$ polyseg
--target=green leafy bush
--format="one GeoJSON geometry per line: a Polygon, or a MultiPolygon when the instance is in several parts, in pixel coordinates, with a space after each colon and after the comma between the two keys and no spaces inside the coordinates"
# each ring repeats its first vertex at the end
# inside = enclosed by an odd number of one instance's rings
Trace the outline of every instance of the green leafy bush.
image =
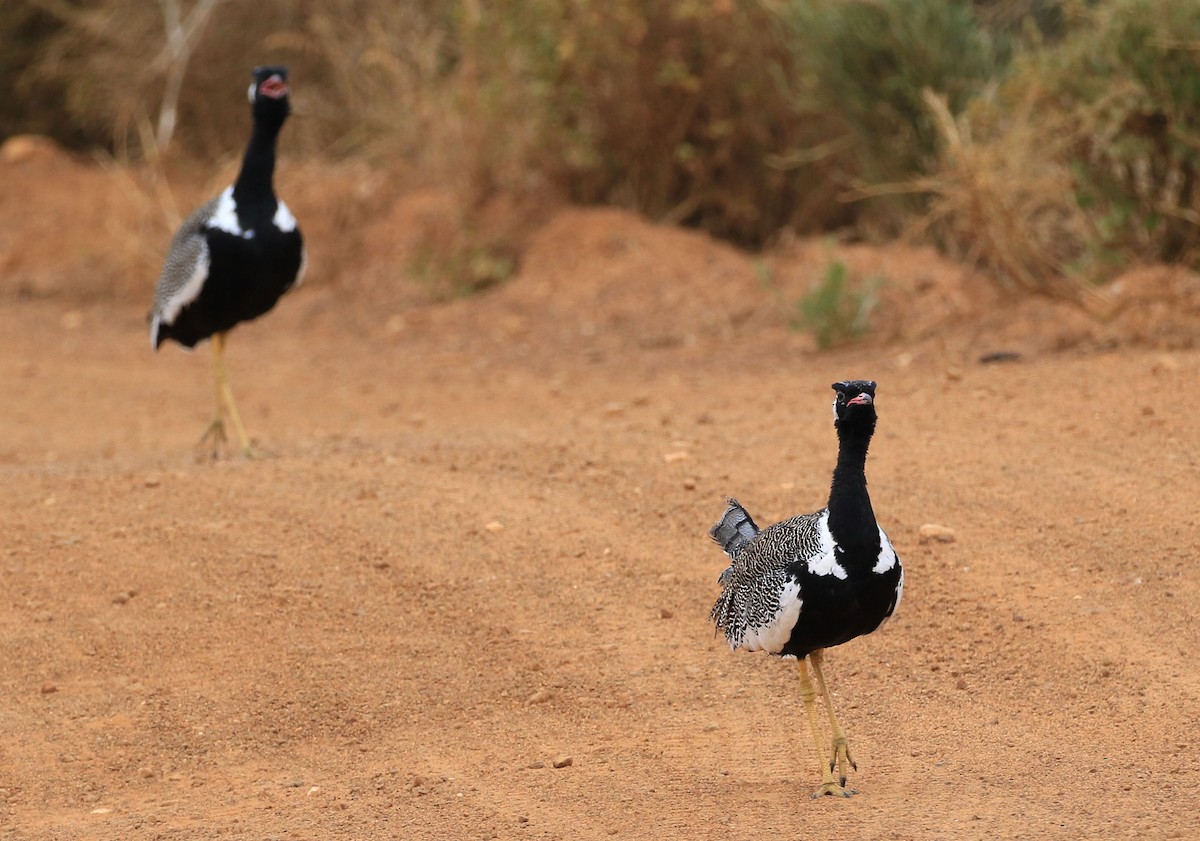
{"type": "Polygon", "coordinates": [[[821,282],[808,293],[797,301],[793,328],[813,333],[819,349],[823,350],[847,343],[865,334],[869,328],[870,316],[879,304],[878,292],[883,280],[875,276],[859,283],[852,277],[846,265],[838,260],[829,263],[821,282]]]}

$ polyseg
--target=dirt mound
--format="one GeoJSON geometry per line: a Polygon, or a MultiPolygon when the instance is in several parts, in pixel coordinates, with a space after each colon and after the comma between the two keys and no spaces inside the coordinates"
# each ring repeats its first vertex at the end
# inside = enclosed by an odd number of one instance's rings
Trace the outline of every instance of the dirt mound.
{"type": "MultiPolygon", "coordinates": [[[[502,195],[467,214],[451,190],[407,187],[407,175],[350,164],[294,163],[284,159],[277,177],[278,189],[301,221],[309,247],[308,286],[326,288],[354,327],[396,336],[411,326],[445,330],[445,324],[463,322],[474,327],[459,337],[465,344],[519,342],[602,352],[616,343],[654,349],[768,333],[799,351],[816,347],[814,324],[801,318],[802,303],[819,294],[835,269],[845,275],[843,294],[864,308],[862,330],[833,332],[834,340],[876,348],[902,345],[914,353],[932,345],[972,357],[1001,351],[1029,355],[1073,349],[1107,349],[1125,344],[1165,348],[1192,348],[1200,335],[1200,276],[1181,268],[1155,267],[1133,269],[1098,292],[1100,318],[1073,304],[1011,291],[924,246],[847,244],[828,238],[791,239],[759,255],[748,254],[693,231],[661,226],[619,209],[561,208],[546,200],[529,207],[502,195]],[[481,277],[495,286],[454,301],[474,284],[446,286],[446,272],[472,275],[472,261],[484,261],[481,277]]],[[[0,296],[13,297],[119,298],[141,307],[148,301],[170,235],[183,214],[228,183],[237,172],[237,155],[202,173],[193,164],[177,163],[163,171],[99,166],[79,161],[41,138],[12,138],[0,150],[0,172],[7,186],[0,200],[0,296]]]]}

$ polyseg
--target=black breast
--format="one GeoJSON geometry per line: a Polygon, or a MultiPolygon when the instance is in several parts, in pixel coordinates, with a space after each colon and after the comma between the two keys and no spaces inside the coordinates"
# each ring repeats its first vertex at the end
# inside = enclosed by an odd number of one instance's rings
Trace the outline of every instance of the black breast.
{"type": "Polygon", "coordinates": [[[896,564],[884,573],[873,573],[869,567],[847,565],[848,573],[844,580],[833,575],[817,575],[809,572],[805,564],[796,563],[789,572],[799,581],[802,604],[797,623],[788,641],[780,653],[803,658],[816,649],[840,645],[856,637],[873,632],[895,609],[901,566],[898,558],[896,564]]]}
{"type": "Polygon", "coordinates": [[[285,232],[268,224],[260,226],[250,238],[211,228],[204,230],[209,247],[210,263],[208,275],[197,298],[182,309],[169,328],[169,335],[187,347],[216,333],[227,331],[238,323],[255,319],[272,309],[280,298],[296,281],[303,259],[303,240],[298,228],[285,232]]]}

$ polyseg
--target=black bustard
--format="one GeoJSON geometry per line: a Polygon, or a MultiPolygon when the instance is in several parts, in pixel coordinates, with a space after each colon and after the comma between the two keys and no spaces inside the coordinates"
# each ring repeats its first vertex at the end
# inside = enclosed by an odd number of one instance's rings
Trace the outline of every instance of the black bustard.
{"type": "Polygon", "coordinates": [[[793,517],[760,530],[743,507],[733,498],[710,534],[731,558],[731,564],[718,578],[722,591],[710,615],[731,646],[798,659],[800,687],[822,772],[822,783],[815,795],[851,796],[854,792],[846,788],[847,765],[857,771],[845,734],[837,720],[822,668],[823,650],[876,630],[894,612],[901,599],[904,578],[901,563],[884,531],[877,524],[867,489],[864,463],[877,420],[874,381],[853,380],[835,383],[834,416],[839,448],[827,507],[811,514],[793,517]],[[805,659],[810,662],[826,707],[832,735],[831,753],[826,755],[818,719],[815,691],[805,659]]]}
{"type": "Polygon", "coordinates": [[[187,218],[174,235],[157,284],[149,319],[152,346],[156,349],[168,338],[189,349],[210,336],[213,342],[213,366],[216,388],[216,414],[200,442],[211,441],[214,457],[226,439],[224,421],[227,413],[245,455],[254,453],[233,399],[224,359],[226,334],[238,323],[258,318],[272,309],[281,296],[301,281],[305,263],[304,243],[295,219],[283,202],[276,197],[273,186],[277,137],[290,112],[288,74],[286,67],[255,67],[249,93],[254,128],[236,182],[187,218]]]}

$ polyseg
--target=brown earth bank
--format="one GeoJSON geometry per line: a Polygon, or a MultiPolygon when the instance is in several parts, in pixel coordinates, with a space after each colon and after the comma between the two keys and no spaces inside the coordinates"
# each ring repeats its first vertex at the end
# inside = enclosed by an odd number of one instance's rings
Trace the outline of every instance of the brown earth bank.
{"type": "Polygon", "coordinates": [[[869,838],[1193,838],[1200,829],[1200,654],[1195,376],[1200,369],[1195,277],[1171,268],[1146,268],[1118,280],[1113,318],[1102,324],[1064,304],[1012,297],[926,249],[797,241],[758,257],[615,211],[560,209],[527,233],[519,273],[504,285],[466,299],[436,304],[404,272],[409,228],[451,211],[432,193],[398,195],[367,171],[341,171],[320,184],[343,185],[336,218],[323,213],[316,181],[292,202],[314,250],[313,276],[268,317],[233,332],[228,357],[245,422],[267,458],[207,460],[193,446],[210,415],[209,349],[151,353],[143,319],[167,225],[132,226],[112,183],[132,176],[32,152],[3,171],[24,167],[24,192],[0,195],[0,575],[3,585],[0,733],[0,837],[19,839],[869,838]],[[733,493],[764,523],[823,505],[835,452],[828,383],[853,375],[878,379],[880,426],[867,468],[876,509],[907,568],[905,601],[884,630],[829,652],[827,672],[859,765],[852,800],[808,799],[819,779],[791,663],[727,650],[706,619],[724,558],[705,533],[733,493]],[[860,278],[885,277],[875,328],[860,345],[823,353],[789,324],[797,297],[823,276],[832,255],[860,278]],[[920,542],[920,527],[933,522],[955,530],[954,542],[920,542]],[[1015,362],[980,364],[993,352],[1016,353],[1015,362]]]}

